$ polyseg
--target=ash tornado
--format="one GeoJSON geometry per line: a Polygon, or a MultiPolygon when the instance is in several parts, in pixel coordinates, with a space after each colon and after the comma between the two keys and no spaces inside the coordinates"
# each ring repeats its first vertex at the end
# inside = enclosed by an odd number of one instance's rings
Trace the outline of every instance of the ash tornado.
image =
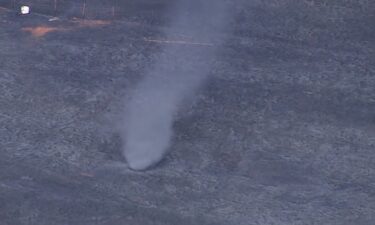
{"type": "Polygon", "coordinates": [[[130,168],[134,170],[146,170],[160,161],[169,149],[173,132],[174,117],[179,107],[184,100],[193,96],[195,92],[207,78],[210,70],[210,63],[214,58],[223,40],[219,33],[227,28],[229,16],[228,4],[221,0],[180,0],[175,6],[171,16],[172,22],[165,31],[165,41],[160,41],[165,46],[156,56],[156,60],[148,69],[143,80],[137,85],[126,105],[122,136],[123,142],[123,153],[130,168]]]}

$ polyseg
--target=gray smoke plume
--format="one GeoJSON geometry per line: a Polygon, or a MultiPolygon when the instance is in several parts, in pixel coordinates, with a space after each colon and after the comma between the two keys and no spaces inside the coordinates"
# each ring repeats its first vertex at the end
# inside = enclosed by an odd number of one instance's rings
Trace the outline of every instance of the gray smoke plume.
{"type": "Polygon", "coordinates": [[[207,76],[210,70],[210,64],[221,41],[217,33],[224,28],[228,18],[227,8],[222,0],[182,0],[177,4],[172,17],[174,22],[165,30],[165,37],[171,42],[165,43],[165,47],[157,56],[156,62],[149,69],[144,79],[137,86],[131,96],[131,100],[127,102],[123,130],[123,139],[124,143],[123,152],[130,168],[136,170],[144,170],[157,163],[162,159],[169,147],[173,133],[172,128],[175,113],[183,100],[192,96],[196,89],[200,86],[207,76]],[[186,42],[173,42],[177,36],[185,36],[186,42]]]}

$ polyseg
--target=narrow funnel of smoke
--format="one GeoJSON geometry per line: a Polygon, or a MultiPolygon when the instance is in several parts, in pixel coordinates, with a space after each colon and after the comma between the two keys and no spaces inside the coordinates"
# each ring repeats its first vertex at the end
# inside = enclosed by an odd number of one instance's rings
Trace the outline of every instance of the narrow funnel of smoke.
{"type": "MultiPolygon", "coordinates": [[[[145,77],[135,89],[126,107],[123,138],[124,142],[124,147],[123,152],[130,168],[136,170],[144,170],[159,162],[163,158],[169,147],[173,133],[172,128],[174,116],[180,103],[187,97],[192,95],[208,75],[210,69],[209,64],[214,55],[214,47],[190,47],[174,45],[167,45],[157,58],[156,62],[148,71],[145,77]]],[[[194,0],[190,1],[183,1],[177,5],[175,12],[172,13],[175,19],[171,26],[166,30],[166,38],[174,36],[176,32],[181,32],[197,40],[208,41],[213,35],[213,27],[222,26],[225,24],[224,8],[221,1],[207,1],[194,0]]]]}
{"type": "Polygon", "coordinates": [[[190,62],[186,62],[187,53],[184,53],[184,57],[180,57],[168,49],[164,58],[152,69],[148,75],[137,87],[133,93],[131,100],[128,102],[125,116],[124,131],[124,138],[125,142],[124,147],[124,156],[126,157],[129,167],[135,170],[144,170],[160,161],[163,157],[170,144],[172,133],[173,118],[182,100],[187,97],[198,87],[205,75],[204,68],[192,73],[188,70],[191,66],[190,62]],[[185,64],[176,68],[172,65],[185,64]]]}
{"type": "Polygon", "coordinates": [[[128,163],[129,167],[135,170],[144,170],[161,160],[164,155],[166,150],[169,146],[170,141],[172,134],[172,126],[173,118],[172,114],[175,110],[175,103],[176,99],[168,93],[160,90],[152,89],[151,90],[141,89],[142,91],[135,94],[134,99],[130,104],[130,108],[128,116],[128,123],[126,124],[129,128],[126,133],[126,141],[124,153],[128,163]]]}

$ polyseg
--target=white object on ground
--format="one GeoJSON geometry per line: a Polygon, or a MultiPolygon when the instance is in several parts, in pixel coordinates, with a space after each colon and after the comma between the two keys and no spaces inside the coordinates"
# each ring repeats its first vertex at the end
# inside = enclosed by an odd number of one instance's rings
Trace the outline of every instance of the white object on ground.
{"type": "Polygon", "coordinates": [[[20,11],[20,13],[23,15],[31,13],[30,12],[30,7],[28,6],[21,6],[20,11]]]}

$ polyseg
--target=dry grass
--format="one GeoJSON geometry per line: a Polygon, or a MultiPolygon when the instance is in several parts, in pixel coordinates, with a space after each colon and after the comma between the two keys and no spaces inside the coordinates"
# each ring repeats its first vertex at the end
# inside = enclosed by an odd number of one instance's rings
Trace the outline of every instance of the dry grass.
{"type": "Polygon", "coordinates": [[[77,19],[73,20],[73,25],[58,26],[46,25],[42,25],[31,27],[24,27],[20,30],[27,32],[29,32],[32,36],[36,38],[40,38],[43,37],[49,33],[54,32],[71,31],[76,29],[85,28],[87,27],[92,28],[104,26],[111,24],[111,22],[110,21],[102,20],[86,20],[77,19]]]}
{"type": "Polygon", "coordinates": [[[44,26],[37,26],[35,27],[26,27],[22,28],[22,31],[28,32],[34,37],[38,38],[42,37],[51,32],[61,31],[65,31],[69,29],[65,28],[58,27],[44,26]]]}

